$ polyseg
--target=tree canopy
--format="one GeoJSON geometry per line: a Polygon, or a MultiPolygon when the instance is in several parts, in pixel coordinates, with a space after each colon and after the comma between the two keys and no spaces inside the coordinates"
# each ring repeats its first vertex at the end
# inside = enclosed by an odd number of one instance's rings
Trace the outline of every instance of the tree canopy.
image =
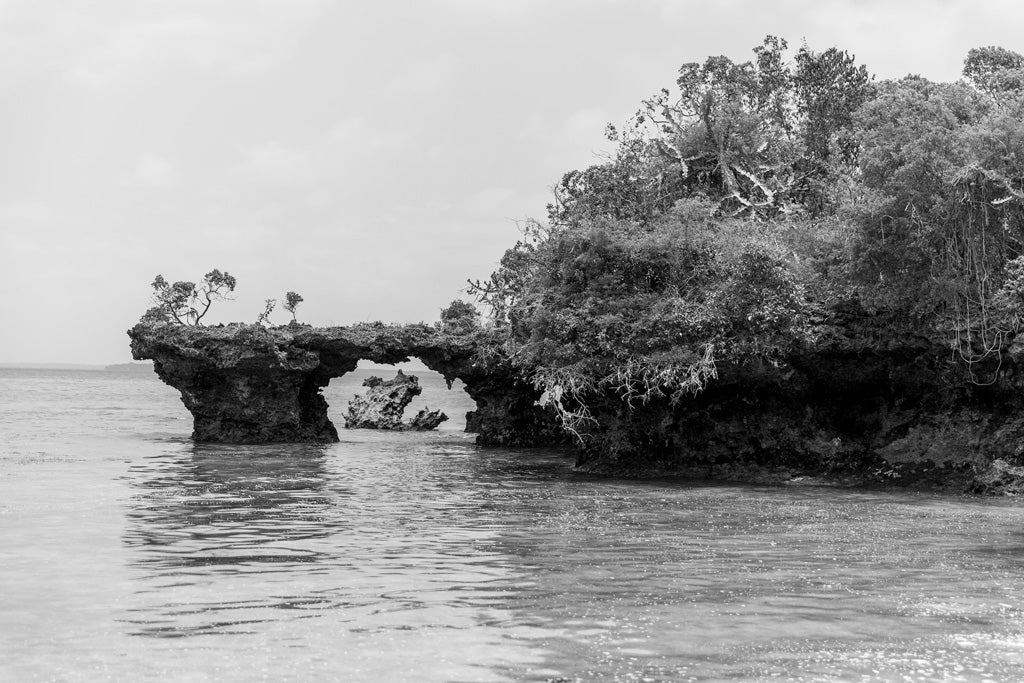
{"type": "Polygon", "coordinates": [[[143,315],[143,321],[152,322],[174,322],[178,324],[198,326],[211,307],[214,301],[228,299],[230,293],[234,291],[237,283],[236,278],[228,273],[215,269],[205,275],[199,285],[190,281],[177,281],[172,284],[167,282],[163,276],[158,274],[151,285],[154,291],[152,299],[155,305],[143,315]]]}
{"type": "Polygon", "coordinates": [[[586,428],[588,394],[616,395],[627,401],[678,400],[712,382],[721,363],[762,362],[784,364],[790,353],[826,338],[831,309],[850,304],[927,335],[944,334],[970,371],[985,358],[1002,352],[1024,317],[1024,56],[1002,48],[979,48],[968,53],[961,82],[938,83],[916,76],[878,82],[851,54],[834,47],[818,53],[803,44],[790,59],[786,41],[769,35],[745,63],[718,56],[681,66],[674,90],[665,89],[645,101],[625,126],[609,126],[607,134],[618,146],[613,154],[590,167],[566,172],[556,187],[546,222],[526,221],[523,239],[507,251],[489,280],[472,284],[509,356],[527,372],[570,427],[586,428]]]}

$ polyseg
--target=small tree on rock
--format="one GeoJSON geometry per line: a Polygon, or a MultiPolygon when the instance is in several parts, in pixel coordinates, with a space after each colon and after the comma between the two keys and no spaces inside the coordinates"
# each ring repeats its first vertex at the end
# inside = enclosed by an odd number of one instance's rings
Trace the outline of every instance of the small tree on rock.
{"type": "Polygon", "coordinates": [[[296,307],[304,300],[302,296],[292,290],[286,293],[285,303],[283,304],[283,308],[287,311],[292,314],[292,322],[297,324],[296,313],[296,307]]]}
{"type": "Polygon", "coordinates": [[[440,319],[440,327],[442,331],[453,333],[469,333],[479,328],[480,324],[479,320],[480,315],[475,306],[469,303],[459,300],[454,300],[449,306],[441,310],[440,319]]]}
{"type": "Polygon", "coordinates": [[[203,280],[198,286],[192,281],[179,281],[172,284],[167,282],[162,275],[157,275],[152,284],[154,290],[153,301],[155,306],[147,311],[143,318],[143,322],[174,322],[178,324],[198,326],[214,301],[229,299],[228,293],[235,291],[236,278],[228,273],[215,269],[205,275],[203,280]]]}
{"type": "Polygon", "coordinates": [[[274,299],[265,299],[265,310],[257,316],[257,324],[264,324],[269,321],[269,317],[276,305],[277,301],[274,299]]]}

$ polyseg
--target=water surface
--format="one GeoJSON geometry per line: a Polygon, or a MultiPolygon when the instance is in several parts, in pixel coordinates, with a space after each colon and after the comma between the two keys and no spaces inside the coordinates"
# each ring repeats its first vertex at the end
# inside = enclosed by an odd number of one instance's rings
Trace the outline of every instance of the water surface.
{"type": "MultiPolygon", "coordinates": [[[[477,448],[460,429],[469,398],[430,382],[425,401],[454,417],[436,434],[341,431],[342,443],[329,445],[201,446],[189,442],[190,419],[173,390],[148,376],[100,372],[0,370],[0,680],[457,681],[918,680],[1024,680],[1024,528],[1016,501],[807,488],[774,488],[608,480],[571,473],[564,452],[477,448]]],[[[328,387],[335,423],[361,376],[328,387]]]]}

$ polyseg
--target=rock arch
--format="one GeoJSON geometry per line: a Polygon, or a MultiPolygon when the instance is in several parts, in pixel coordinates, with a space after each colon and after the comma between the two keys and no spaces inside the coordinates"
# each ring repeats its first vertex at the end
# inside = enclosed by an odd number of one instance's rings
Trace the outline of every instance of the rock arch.
{"type": "Polygon", "coordinates": [[[153,359],[155,371],[164,382],[180,391],[183,403],[193,416],[193,439],[199,443],[338,442],[338,431],[329,419],[322,389],[332,380],[354,370],[361,359],[381,364],[397,364],[416,357],[450,383],[459,378],[478,409],[467,416],[467,431],[476,431],[478,443],[490,445],[545,445],[565,440],[552,414],[536,405],[539,393],[510,366],[481,354],[479,335],[444,333],[424,324],[408,325],[361,324],[349,327],[314,328],[300,324],[266,329],[259,325],[234,324],[212,327],[138,324],[128,331],[135,360],[153,359]]]}

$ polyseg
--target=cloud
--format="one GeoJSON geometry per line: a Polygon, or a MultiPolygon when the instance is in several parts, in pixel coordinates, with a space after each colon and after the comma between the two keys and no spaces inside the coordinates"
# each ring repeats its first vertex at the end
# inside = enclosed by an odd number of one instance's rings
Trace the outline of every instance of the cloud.
{"type": "Polygon", "coordinates": [[[511,188],[503,187],[488,187],[473,194],[465,204],[465,209],[469,212],[483,214],[495,214],[512,208],[510,200],[514,197],[515,193],[511,188]]]}
{"type": "Polygon", "coordinates": [[[420,95],[437,90],[449,82],[454,70],[454,62],[446,56],[440,56],[430,59],[417,58],[414,62],[388,84],[388,91],[406,95],[420,95]]]}
{"type": "Polygon", "coordinates": [[[585,107],[571,112],[555,122],[535,115],[520,129],[520,137],[530,144],[539,144],[545,150],[545,155],[557,161],[560,168],[566,168],[576,164],[597,163],[601,156],[614,150],[614,145],[605,138],[605,129],[608,123],[614,123],[611,115],[602,107],[585,107]]]}
{"type": "Polygon", "coordinates": [[[316,178],[315,165],[310,153],[305,150],[279,142],[274,141],[249,147],[243,151],[244,159],[236,169],[239,174],[253,180],[272,185],[306,183],[316,178]]]}
{"type": "Polygon", "coordinates": [[[340,121],[333,125],[329,130],[326,137],[328,151],[348,154],[357,153],[373,153],[400,148],[405,142],[405,136],[399,131],[387,130],[367,124],[366,119],[360,116],[355,116],[340,121]]]}
{"type": "Polygon", "coordinates": [[[104,87],[117,82],[146,77],[154,69],[183,66],[196,69],[213,70],[239,77],[262,74],[284,60],[301,41],[304,33],[312,27],[329,3],[323,0],[229,0],[213,3],[196,0],[159,0],[143,3],[132,0],[102,0],[86,3],[68,3],[57,6],[24,0],[8,1],[0,14],[0,73],[8,80],[24,77],[19,72],[53,71],[72,84],[89,87],[104,87]]]}
{"type": "Polygon", "coordinates": [[[608,112],[601,108],[584,108],[573,112],[565,119],[562,125],[562,129],[565,134],[575,140],[596,143],[604,138],[604,130],[610,119],[608,112]]]}
{"type": "Polygon", "coordinates": [[[160,189],[169,189],[178,185],[179,176],[173,164],[166,159],[156,155],[145,154],[139,157],[137,164],[132,174],[123,181],[122,185],[126,187],[160,189]]]}
{"type": "Polygon", "coordinates": [[[538,5],[543,4],[538,0],[441,0],[440,4],[450,11],[461,13],[472,13],[486,17],[495,17],[505,19],[515,16],[522,16],[535,10],[538,5]]]}

